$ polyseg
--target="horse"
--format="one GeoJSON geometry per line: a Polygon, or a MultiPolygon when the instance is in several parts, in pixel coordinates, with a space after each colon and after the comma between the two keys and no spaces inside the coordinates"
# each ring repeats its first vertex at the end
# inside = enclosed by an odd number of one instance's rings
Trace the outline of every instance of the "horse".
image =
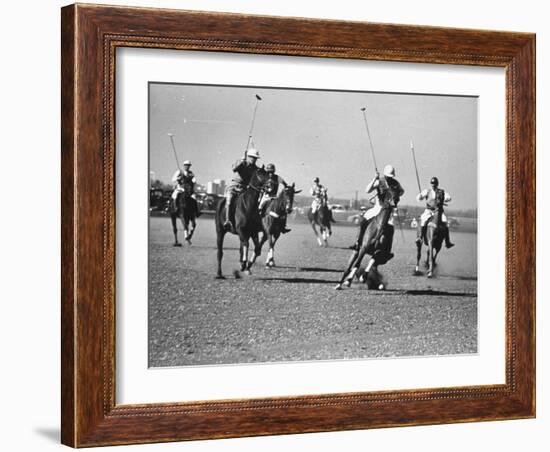
{"type": "Polygon", "coordinates": [[[190,187],[184,186],[185,191],[177,195],[174,207],[174,203],[170,201],[168,210],[170,215],[174,237],[174,246],[179,247],[183,245],[178,241],[177,232],[177,218],[181,220],[183,226],[184,238],[187,243],[191,246],[191,239],[194,233],[196,227],[197,207],[197,202],[191,195],[190,187]]]}
{"type": "Polygon", "coordinates": [[[294,183],[285,187],[278,196],[270,201],[265,210],[265,214],[262,216],[263,234],[260,246],[267,241],[269,242],[269,249],[265,264],[266,268],[271,268],[275,266],[274,255],[274,247],[276,242],[281,234],[281,232],[285,225],[284,217],[293,211],[294,196],[302,191],[295,189],[294,183]]]}
{"type": "Polygon", "coordinates": [[[228,231],[224,225],[225,219],[226,202],[225,198],[219,202],[216,209],[215,220],[217,240],[217,274],[216,279],[225,279],[222,273],[223,245],[225,234],[229,232],[239,236],[240,242],[240,256],[241,270],[247,274],[251,273],[250,269],[255,262],[257,258],[261,253],[261,245],[259,237],[259,233],[263,231],[263,227],[258,207],[258,202],[262,188],[268,177],[267,173],[263,168],[259,168],[254,174],[250,182],[247,187],[242,193],[238,194],[234,204],[234,213],[230,211],[230,215],[234,218],[233,225],[235,227],[228,231]],[[252,239],[254,246],[254,254],[251,260],[249,260],[249,240],[252,239]]]}
{"type": "Polygon", "coordinates": [[[332,235],[331,226],[331,222],[334,222],[331,211],[327,204],[324,202],[314,214],[311,207],[308,209],[307,216],[316,237],[319,246],[323,246],[328,247],[328,238],[332,235]],[[316,224],[319,228],[319,234],[317,231],[316,224]]]}
{"type": "Polygon", "coordinates": [[[399,200],[399,194],[388,185],[386,190],[382,193],[380,201],[381,205],[381,210],[369,223],[365,232],[365,239],[359,250],[354,250],[349,260],[348,265],[335,289],[340,290],[343,286],[350,287],[354,276],[358,276],[361,282],[366,282],[371,271],[377,274],[377,269],[379,265],[383,265],[393,258],[391,251],[393,241],[394,227],[388,223],[399,200]],[[363,259],[367,253],[371,257],[364,271],[360,276],[357,274],[363,259]]]}
{"type": "MultiPolygon", "coordinates": [[[[427,223],[426,235],[424,243],[427,245],[426,264],[428,269],[427,276],[429,278],[433,277],[434,269],[436,265],[436,259],[441,249],[446,232],[445,228],[447,227],[442,220],[442,217],[445,203],[444,200],[444,190],[438,190],[436,196],[436,207],[433,215],[427,223]]],[[[415,269],[415,275],[420,275],[419,266],[421,257],[422,241],[418,240],[416,243],[417,247],[417,261],[415,269]]]]}

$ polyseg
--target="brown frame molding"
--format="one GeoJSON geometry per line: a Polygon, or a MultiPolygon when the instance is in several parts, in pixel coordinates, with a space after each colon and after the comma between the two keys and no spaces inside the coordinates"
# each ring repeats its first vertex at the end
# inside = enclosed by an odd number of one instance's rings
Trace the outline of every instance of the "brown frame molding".
{"type": "Polygon", "coordinates": [[[62,381],[62,443],[77,447],[371,428],[380,427],[526,418],[535,417],[535,38],[534,34],[212,13],[77,4],[62,8],[62,200],[62,381]],[[234,52],[504,67],[506,71],[506,106],[507,110],[506,175],[506,384],[500,385],[253,399],[121,406],[115,404],[115,183],[114,90],[115,48],[127,46],[192,50],[234,52]]]}

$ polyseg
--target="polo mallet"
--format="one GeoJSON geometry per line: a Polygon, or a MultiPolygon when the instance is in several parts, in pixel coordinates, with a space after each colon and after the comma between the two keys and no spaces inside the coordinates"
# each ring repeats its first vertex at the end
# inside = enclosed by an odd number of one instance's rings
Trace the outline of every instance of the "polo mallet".
{"type": "Polygon", "coordinates": [[[367,119],[366,114],[366,107],[361,108],[362,113],[363,111],[363,116],[366,129],[368,138],[369,140],[372,158],[373,160],[376,173],[378,173],[378,170],[375,155],[371,137],[367,119]]]}
{"type": "Polygon", "coordinates": [[[249,149],[252,139],[255,122],[255,119],[257,110],[259,103],[263,99],[257,94],[254,96],[256,97],[256,101],[253,113],[251,124],[249,131],[248,139],[247,144],[245,151],[245,157],[246,157],[248,149],[249,149]]]}
{"type": "Polygon", "coordinates": [[[172,133],[168,133],[168,135],[170,139],[174,155],[177,165],[178,168],[181,172],[181,167],[178,159],[174,141],[174,136],[172,133]]]}
{"type": "Polygon", "coordinates": [[[415,152],[413,142],[411,139],[410,143],[413,159],[415,170],[419,193],[422,191],[421,188],[417,166],[417,164],[415,156],[415,152]]]}

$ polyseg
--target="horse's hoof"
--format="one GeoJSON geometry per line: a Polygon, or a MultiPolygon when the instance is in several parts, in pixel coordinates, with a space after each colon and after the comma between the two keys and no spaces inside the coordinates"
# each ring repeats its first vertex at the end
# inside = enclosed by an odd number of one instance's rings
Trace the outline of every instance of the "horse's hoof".
{"type": "Polygon", "coordinates": [[[351,281],[349,280],[347,280],[343,282],[343,286],[346,287],[350,287],[351,285],[351,281]]]}
{"type": "Polygon", "coordinates": [[[366,282],[366,279],[364,274],[359,277],[359,282],[364,283],[366,282]]]}
{"type": "Polygon", "coordinates": [[[172,245],[175,247],[181,247],[182,245],[181,243],[177,242],[172,245]]]}
{"type": "Polygon", "coordinates": [[[422,274],[422,272],[417,269],[415,269],[412,274],[414,276],[421,276],[422,274]]]}
{"type": "Polygon", "coordinates": [[[246,269],[245,271],[244,269],[244,274],[248,276],[252,274],[251,273],[250,269],[246,269]]]}
{"type": "Polygon", "coordinates": [[[187,245],[192,245],[192,244],[191,240],[187,239],[187,241],[186,239],[187,245]]]}
{"type": "Polygon", "coordinates": [[[226,279],[225,276],[224,276],[220,274],[221,275],[218,275],[214,278],[218,280],[222,280],[226,279]]]}
{"type": "Polygon", "coordinates": [[[337,284],[334,289],[337,290],[342,290],[342,286],[341,284],[337,284]]]}
{"type": "Polygon", "coordinates": [[[430,272],[428,272],[427,277],[428,278],[432,278],[433,274],[430,272]]]}

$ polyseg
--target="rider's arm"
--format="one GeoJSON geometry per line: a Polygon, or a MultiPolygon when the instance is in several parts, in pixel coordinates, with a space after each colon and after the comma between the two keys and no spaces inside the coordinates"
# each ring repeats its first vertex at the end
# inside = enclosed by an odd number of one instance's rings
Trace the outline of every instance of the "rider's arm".
{"type": "Polygon", "coordinates": [[[452,200],[451,196],[445,191],[445,195],[444,200],[445,203],[451,202],[452,200]]]}
{"type": "Polygon", "coordinates": [[[246,161],[245,159],[241,159],[234,163],[232,167],[233,172],[236,172],[240,170],[243,165],[246,161]]]}
{"type": "Polygon", "coordinates": [[[377,175],[372,181],[368,184],[365,190],[366,193],[370,193],[376,189],[379,185],[380,183],[377,175]]]}
{"type": "Polygon", "coordinates": [[[178,169],[174,174],[172,177],[172,182],[175,184],[179,183],[178,182],[178,178],[180,177],[181,171],[178,169]]]}
{"type": "Polygon", "coordinates": [[[427,189],[423,189],[417,196],[417,201],[422,201],[426,199],[427,199],[428,194],[428,190],[427,189]]]}

